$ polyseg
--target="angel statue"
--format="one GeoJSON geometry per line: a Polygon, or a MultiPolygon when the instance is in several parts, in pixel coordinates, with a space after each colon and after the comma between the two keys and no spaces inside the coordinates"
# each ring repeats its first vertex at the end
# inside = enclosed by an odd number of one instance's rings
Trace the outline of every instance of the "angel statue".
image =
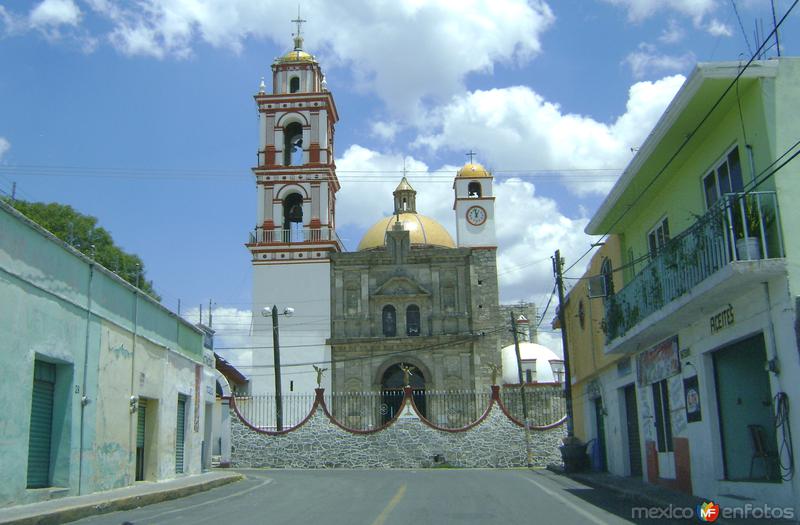
{"type": "Polygon", "coordinates": [[[312,365],[317,374],[317,378],[316,379],[318,387],[319,388],[321,388],[321,383],[323,375],[324,372],[328,370],[327,368],[318,367],[317,365],[312,365]]]}
{"type": "Polygon", "coordinates": [[[500,372],[501,368],[498,364],[492,363],[487,365],[487,369],[490,371],[491,375],[491,382],[492,386],[497,384],[497,379],[498,375],[500,372]]]}
{"type": "Polygon", "coordinates": [[[410,376],[413,375],[412,371],[413,367],[405,364],[401,362],[400,367],[400,368],[403,372],[404,376],[404,386],[406,387],[410,387],[410,376]]]}

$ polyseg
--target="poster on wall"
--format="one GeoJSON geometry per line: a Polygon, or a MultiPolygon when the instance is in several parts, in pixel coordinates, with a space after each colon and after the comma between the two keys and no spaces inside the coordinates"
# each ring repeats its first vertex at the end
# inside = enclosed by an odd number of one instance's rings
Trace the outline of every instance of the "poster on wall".
{"type": "Polygon", "coordinates": [[[645,386],[662,380],[672,376],[680,372],[680,360],[678,348],[678,337],[674,336],[637,355],[637,379],[639,386],[645,386]]]}
{"type": "Polygon", "coordinates": [[[701,415],[700,396],[698,376],[683,378],[685,400],[685,404],[687,420],[689,423],[701,421],[701,415]]]}

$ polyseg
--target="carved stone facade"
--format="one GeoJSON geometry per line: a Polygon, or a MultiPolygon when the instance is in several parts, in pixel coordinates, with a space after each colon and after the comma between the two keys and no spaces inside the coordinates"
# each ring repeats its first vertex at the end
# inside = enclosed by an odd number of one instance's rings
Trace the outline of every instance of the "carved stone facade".
{"type": "Polygon", "coordinates": [[[394,229],[386,233],[386,249],[331,254],[332,333],[330,341],[333,365],[332,386],[334,391],[376,391],[381,389],[384,375],[391,366],[401,363],[413,364],[421,375],[426,390],[489,389],[491,382],[487,365],[499,362],[500,341],[506,328],[498,302],[496,252],[495,248],[452,248],[425,246],[411,248],[408,230],[394,229]]]}

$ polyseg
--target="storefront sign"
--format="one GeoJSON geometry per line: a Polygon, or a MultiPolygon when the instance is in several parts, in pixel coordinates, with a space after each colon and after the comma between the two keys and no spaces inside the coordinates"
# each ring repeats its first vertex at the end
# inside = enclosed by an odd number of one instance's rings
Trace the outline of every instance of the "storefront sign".
{"type": "Polygon", "coordinates": [[[698,378],[695,374],[695,376],[683,379],[684,387],[685,402],[687,421],[691,423],[701,421],[701,416],[700,395],[698,378]]]}
{"type": "Polygon", "coordinates": [[[672,376],[680,372],[680,361],[678,349],[678,340],[676,336],[660,343],[652,348],[637,355],[637,379],[640,386],[651,384],[672,376]]]}
{"type": "Polygon", "coordinates": [[[723,329],[733,325],[735,321],[734,310],[732,305],[728,303],[727,308],[709,318],[711,334],[715,334],[723,329]]]}

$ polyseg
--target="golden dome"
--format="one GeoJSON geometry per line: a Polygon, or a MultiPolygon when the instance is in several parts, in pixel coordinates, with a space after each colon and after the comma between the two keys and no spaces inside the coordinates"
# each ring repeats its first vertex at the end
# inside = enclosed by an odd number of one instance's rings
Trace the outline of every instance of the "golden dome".
{"type": "MultiPolygon", "coordinates": [[[[401,213],[399,217],[404,229],[410,232],[410,242],[412,246],[431,246],[451,248],[455,248],[456,246],[451,236],[443,226],[433,219],[416,213],[401,213]]],[[[359,251],[381,248],[385,246],[385,233],[390,230],[397,219],[396,214],[382,219],[370,227],[360,242],[357,249],[359,251]]]]}
{"type": "Polygon", "coordinates": [[[302,50],[292,50],[276,60],[277,63],[300,62],[316,62],[315,58],[310,54],[302,50]]]}
{"type": "Polygon", "coordinates": [[[491,175],[481,164],[469,162],[462,167],[457,173],[457,177],[468,178],[491,177],[491,175]]]}

